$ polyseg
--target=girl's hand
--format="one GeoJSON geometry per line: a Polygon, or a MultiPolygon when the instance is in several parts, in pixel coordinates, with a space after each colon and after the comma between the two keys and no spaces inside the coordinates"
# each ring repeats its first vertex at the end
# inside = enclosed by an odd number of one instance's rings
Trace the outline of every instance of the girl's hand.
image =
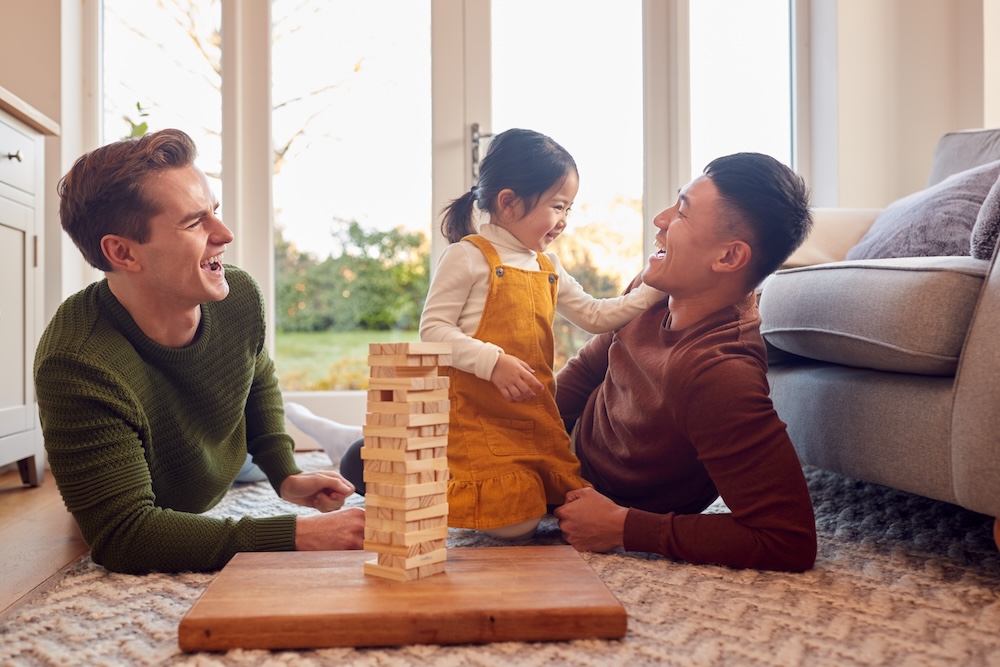
{"type": "Polygon", "coordinates": [[[544,389],[542,383],[535,378],[533,369],[525,362],[513,356],[505,354],[500,354],[490,379],[500,391],[503,397],[510,402],[521,402],[531,399],[544,389]]]}

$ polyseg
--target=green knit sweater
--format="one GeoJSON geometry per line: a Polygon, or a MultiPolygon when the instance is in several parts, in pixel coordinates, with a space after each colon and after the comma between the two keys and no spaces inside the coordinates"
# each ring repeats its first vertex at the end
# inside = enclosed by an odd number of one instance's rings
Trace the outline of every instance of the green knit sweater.
{"type": "Polygon", "coordinates": [[[247,273],[227,265],[226,274],[231,290],[225,300],[204,304],[197,342],[180,350],[163,347],[145,336],[110,290],[106,280],[93,284],[63,302],[38,343],[34,368],[36,394],[49,465],[66,506],[71,511],[92,551],[93,560],[111,570],[132,573],[218,570],[237,552],[294,550],[295,515],[262,518],[218,519],[199,515],[224,497],[249,452],[276,490],[288,475],[300,472],[293,458],[294,442],[285,431],[282,400],[271,361],[264,346],[263,302],[258,287],[247,273]]]}

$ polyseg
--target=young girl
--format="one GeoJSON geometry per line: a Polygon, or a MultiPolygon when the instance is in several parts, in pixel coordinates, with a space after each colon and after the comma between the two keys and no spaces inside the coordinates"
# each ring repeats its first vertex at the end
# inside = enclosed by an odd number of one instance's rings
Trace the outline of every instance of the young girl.
{"type": "Polygon", "coordinates": [[[619,328],[665,295],[645,284],[621,297],[605,300],[592,298],[561,266],[556,255],[545,251],[564,229],[579,186],[577,166],[569,153],[549,137],[529,130],[511,129],[494,137],[482,162],[479,184],[445,208],[441,230],[452,244],[444,251],[431,284],[420,326],[421,340],[453,343],[450,390],[451,409],[448,455],[451,478],[448,486],[449,526],[484,530],[499,537],[514,538],[531,534],[550,505],[562,504],[568,491],[590,485],[579,476],[580,469],[556,406],[553,367],[553,316],[556,311],[587,332],[598,333],[619,328]],[[473,222],[474,204],[489,217],[477,232],[473,222]]]}

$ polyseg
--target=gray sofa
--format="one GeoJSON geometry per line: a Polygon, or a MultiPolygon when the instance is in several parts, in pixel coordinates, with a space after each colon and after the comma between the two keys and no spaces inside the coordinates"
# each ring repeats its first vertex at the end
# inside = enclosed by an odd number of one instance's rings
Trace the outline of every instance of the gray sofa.
{"type": "MultiPolygon", "coordinates": [[[[777,272],[765,282],[760,297],[763,335],[769,346],[771,396],[803,463],[958,505],[994,517],[1000,517],[1000,268],[993,259],[952,256],[843,260],[848,250],[863,236],[879,211],[815,210],[816,229],[804,247],[790,260],[796,267],[777,272]]],[[[950,175],[1000,159],[1000,129],[949,133],[938,142],[928,185],[933,186],[950,175]]],[[[994,523],[994,538],[1000,548],[1000,521],[994,523]]]]}

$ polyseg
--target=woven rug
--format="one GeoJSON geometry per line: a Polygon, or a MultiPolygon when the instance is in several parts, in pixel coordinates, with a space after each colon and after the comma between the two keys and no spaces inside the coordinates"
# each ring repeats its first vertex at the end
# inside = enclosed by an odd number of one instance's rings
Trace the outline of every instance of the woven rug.
{"type": "MultiPolygon", "coordinates": [[[[807,475],[817,515],[820,553],[815,568],[803,574],[785,574],[688,565],[645,554],[584,554],[586,560],[628,611],[628,635],[622,640],[444,646],[429,645],[382,649],[336,649],[276,652],[235,650],[224,653],[183,654],[177,647],[177,624],[216,575],[197,574],[131,576],[109,573],[86,557],[71,566],[59,580],[9,613],[0,626],[0,665],[190,665],[204,667],[239,665],[487,666],[506,665],[598,665],[757,666],[822,665],[955,666],[1000,665],[1000,557],[992,539],[992,519],[956,507],[809,468],[807,475]]],[[[237,486],[211,514],[218,516],[306,511],[278,500],[267,483],[237,486]]],[[[503,544],[470,531],[451,530],[449,546],[499,546],[503,544]]],[[[561,544],[555,521],[546,519],[532,543],[561,544]]],[[[300,454],[304,469],[329,467],[329,460],[321,453],[300,454]]],[[[720,503],[708,511],[726,511],[720,503]]]]}

